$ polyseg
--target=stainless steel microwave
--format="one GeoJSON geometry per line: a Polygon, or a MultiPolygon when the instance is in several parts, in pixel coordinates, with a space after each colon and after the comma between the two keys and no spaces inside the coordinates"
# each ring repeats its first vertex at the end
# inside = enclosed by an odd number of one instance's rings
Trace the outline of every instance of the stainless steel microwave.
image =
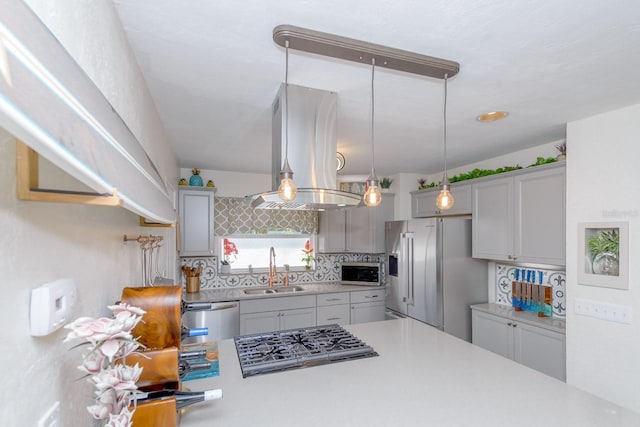
{"type": "Polygon", "coordinates": [[[375,262],[347,262],[341,264],[341,283],[351,285],[374,286],[379,286],[383,285],[382,278],[381,263],[375,262]]]}

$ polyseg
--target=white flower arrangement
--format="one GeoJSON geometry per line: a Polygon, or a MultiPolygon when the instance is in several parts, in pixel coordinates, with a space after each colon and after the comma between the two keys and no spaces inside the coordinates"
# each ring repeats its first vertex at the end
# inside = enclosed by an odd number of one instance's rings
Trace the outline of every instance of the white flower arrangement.
{"type": "Polygon", "coordinates": [[[83,363],[77,368],[87,374],[89,382],[95,386],[95,404],[87,407],[88,412],[97,420],[106,420],[105,427],[131,427],[134,410],[129,410],[130,403],[134,402],[133,395],[137,389],[136,384],[142,371],[138,364],[131,366],[125,365],[125,358],[142,346],[131,334],[132,329],[139,323],[146,312],[139,308],[122,303],[108,307],[114,314],[113,318],[99,318],[81,317],[64,327],[71,330],[63,342],[81,338],[87,341],[73,347],[89,344],[88,351],[83,356],[83,363]]]}

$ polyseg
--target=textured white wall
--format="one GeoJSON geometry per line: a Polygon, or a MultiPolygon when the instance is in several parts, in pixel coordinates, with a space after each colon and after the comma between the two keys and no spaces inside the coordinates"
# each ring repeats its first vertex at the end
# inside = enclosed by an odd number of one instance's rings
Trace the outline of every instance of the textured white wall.
{"type": "MultiPolygon", "coordinates": [[[[3,279],[0,285],[3,296],[0,318],[3,328],[0,350],[0,363],[3,382],[0,388],[0,426],[33,426],[44,412],[58,399],[61,403],[61,426],[91,425],[90,417],[85,408],[90,402],[92,390],[86,381],[76,381],[82,375],[75,367],[80,363],[81,350],[68,351],[69,345],[61,344],[66,332],[58,331],[47,337],[30,337],[29,332],[29,305],[31,289],[51,281],[65,277],[74,278],[78,288],[78,304],[73,317],[107,315],[106,306],[119,299],[123,286],[140,284],[140,252],[137,244],[122,245],[122,235],[161,234],[167,238],[161,255],[162,267],[171,278],[175,270],[175,230],[165,228],[144,228],[138,226],[138,217],[121,208],[98,207],[18,201],[15,195],[15,141],[0,128],[0,231],[0,269],[3,279]]],[[[28,0],[30,5],[92,79],[118,112],[148,152],[163,177],[175,188],[178,177],[177,161],[169,147],[162,125],[130,50],[112,2],[108,0],[28,0]]],[[[54,171],[46,177],[58,184],[68,178],[54,171]]]]}
{"type": "Polygon", "coordinates": [[[640,281],[640,265],[637,261],[640,254],[640,171],[637,164],[640,153],[640,104],[630,107],[570,123],[567,128],[568,155],[567,164],[567,382],[594,394],[605,398],[640,413],[640,395],[637,391],[640,380],[640,281]],[[630,253],[629,290],[621,290],[581,285],[577,281],[577,232],[578,222],[629,221],[629,231],[630,253]],[[574,314],[575,298],[580,298],[629,306],[634,310],[634,319],[631,325],[610,322],[574,314]],[[612,210],[620,213],[616,218],[609,215],[612,210]]]}

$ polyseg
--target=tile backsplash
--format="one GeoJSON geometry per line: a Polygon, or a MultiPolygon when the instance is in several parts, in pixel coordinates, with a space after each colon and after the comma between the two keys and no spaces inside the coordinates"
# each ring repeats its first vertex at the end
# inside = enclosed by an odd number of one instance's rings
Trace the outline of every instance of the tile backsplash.
{"type": "MultiPolygon", "coordinates": [[[[212,257],[187,257],[179,259],[178,272],[181,265],[186,265],[190,267],[203,266],[200,284],[201,289],[230,288],[256,286],[266,286],[268,282],[268,272],[222,274],[218,272],[219,266],[217,255],[212,257]]],[[[316,269],[309,271],[293,271],[289,273],[290,284],[297,284],[325,282],[334,282],[340,280],[340,266],[342,262],[384,262],[384,254],[331,253],[317,254],[316,261],[316,269]]],[[[278,272],[282,273],[285,269],[278,265],[278,272]]],[[[184,284],[184,277],[180,276],[180,283],[184,284]]]]}
{"type": "MultiPolygon", "coordinates": [[[[566,273],[562,270],[555,270],[540,268],[527,268],[525,269],[535,271],[535,277],[538,277],[538,272],[543,272],[543,285],[552,287],[553,309],[553,317],[565,317],[566,311],[566,295],[565,291],[566,281],[566,273]]],[[[512,283],[515,279],[515,270],[523,268],[519,266],[495,263],[495,272],[497,289],[496,290],[496,303],[512,306],[512,283]]]]}

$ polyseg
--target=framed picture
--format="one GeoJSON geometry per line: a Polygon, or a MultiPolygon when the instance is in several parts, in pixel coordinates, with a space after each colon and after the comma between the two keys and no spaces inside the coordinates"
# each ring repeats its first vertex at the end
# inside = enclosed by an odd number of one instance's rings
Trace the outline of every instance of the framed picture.
{"type": "Polygon", "coordinates": [[[353,193],[363,195],[365,191],[365,183],[363,182],[340,182],[339,187],[340,191],[344,191],[353,193]]]}
{"type": "Polygon", "coordinates": [[[628,289],[628,255],[629,241],[628,222],[599,222],[595,223],[578,223],[578,283],[580,284],[621,289],[628,289]]]}

